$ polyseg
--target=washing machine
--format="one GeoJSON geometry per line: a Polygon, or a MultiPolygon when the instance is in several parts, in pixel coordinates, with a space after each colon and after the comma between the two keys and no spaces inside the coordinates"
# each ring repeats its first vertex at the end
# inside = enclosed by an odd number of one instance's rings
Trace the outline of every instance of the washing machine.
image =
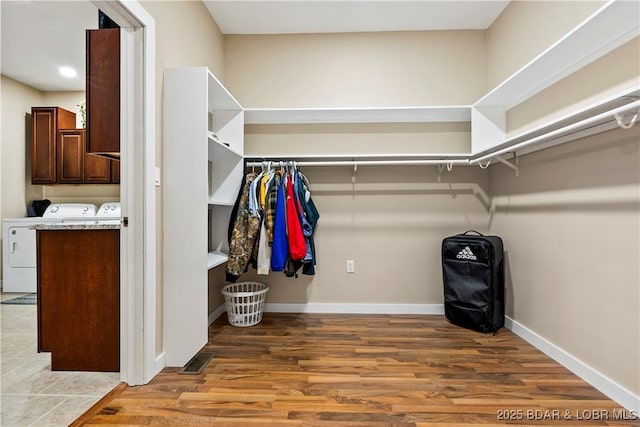
{"type": "Polygon", "coordinates": [[[36,231],[33,226],[40,224],[68,222],[70,220],[85,220],[95,219],[96,206],[92,204],[53,204],[48,207],[42,217],[6,218],[2,221],[3,258],[2,287],[3,292],[35,293],[37,289],[37,270],[36,231]]]}

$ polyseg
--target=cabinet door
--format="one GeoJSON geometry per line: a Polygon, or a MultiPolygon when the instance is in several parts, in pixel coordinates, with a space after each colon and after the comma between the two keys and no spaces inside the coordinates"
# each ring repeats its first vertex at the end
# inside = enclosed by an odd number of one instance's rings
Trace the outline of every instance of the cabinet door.
{"type": "Polygon", "coordinates": [[[107,158],[88,153],[85,154],[84,183],[111,183],[111,161],[107,158]]]}
{"type": "Polygon", "coordinates": [[[32,151],[31,162],[32,184],[36,185],[49,184],[55,184],[57,179],[56,166],[58,129],[65,129],[75,128],[75,113],[56,107],[33,107],[31,111],[32,127],[32,151]]]}
{"type": "Polygon", "coordinates": [[[111,182],[114,183],[120,183],[120,161],[118,160],[111,160],[111,182]]]}
{"type": "Polygon", "coordinates": [[[83,183],[84,174],[84,148],[85,140],[84,135],[84,130],[72,129],[74,130],[62,130],[58,133],[57,156],[58,183],[83,183]]]}
{"type": "Polygon", "coordinates": [[[86,30],[86,56],[87,60],[86,83],[87,111],[87,152],[104,154],[119,157],[120,147],[120,29],[86,30]]]}
{"type": "Polygon", "coordinates": [[[51,370],[104,371],[118,371],[120,367],[120,291],[120,247],[119,230],[37,230],[37,235],[38,351],[51,351],[51,370]]]}

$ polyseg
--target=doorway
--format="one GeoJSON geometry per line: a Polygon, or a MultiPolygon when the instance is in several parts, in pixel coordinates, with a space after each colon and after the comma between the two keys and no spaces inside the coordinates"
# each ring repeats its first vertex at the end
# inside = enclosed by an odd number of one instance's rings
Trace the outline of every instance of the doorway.
{"type": "Polygon", "coordinates": [[[92,0],[95,5],[121,27],[121,179],[120,196],[123,219],[120,248],[121,281],[120,306],[121,380],[130,385],[147,384],[163,367],[163,356],[156,357],[156,287],[155,152],[155,20],[137,1],[118,1],[92,0]]]}

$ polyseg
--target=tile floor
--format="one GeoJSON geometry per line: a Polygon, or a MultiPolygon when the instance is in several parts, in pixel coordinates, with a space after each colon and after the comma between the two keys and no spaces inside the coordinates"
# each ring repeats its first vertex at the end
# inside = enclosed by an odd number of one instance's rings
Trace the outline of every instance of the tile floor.
{"type": "MultiPolygon", "coordinates": [[[[36,305],[0,305],[0,426],[20,427],[25,426],[67,426],[106,394],[119,384],[119,373],[79,372],[54,372],[50,370],[50,353],[37,353],[36,305]]],[[[21,294],[1,293],[0,300],[10,299],[21,294]]]]}

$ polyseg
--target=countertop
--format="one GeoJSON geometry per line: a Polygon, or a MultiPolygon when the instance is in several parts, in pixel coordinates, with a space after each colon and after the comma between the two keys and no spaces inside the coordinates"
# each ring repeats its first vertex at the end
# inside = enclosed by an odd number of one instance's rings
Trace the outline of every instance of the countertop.
{"type": "Polygon", "coordinates": [[[56,223],[46,224],[48,223],[37,224],[32,227],[36,230],[56,230],[60,231],[69,230],[101,230],[120,229],[122,225],[118,222],[116,223],[110,222],[108,223],[100,221],[86,221],[88,222],[76,223],[56,223]]]}

